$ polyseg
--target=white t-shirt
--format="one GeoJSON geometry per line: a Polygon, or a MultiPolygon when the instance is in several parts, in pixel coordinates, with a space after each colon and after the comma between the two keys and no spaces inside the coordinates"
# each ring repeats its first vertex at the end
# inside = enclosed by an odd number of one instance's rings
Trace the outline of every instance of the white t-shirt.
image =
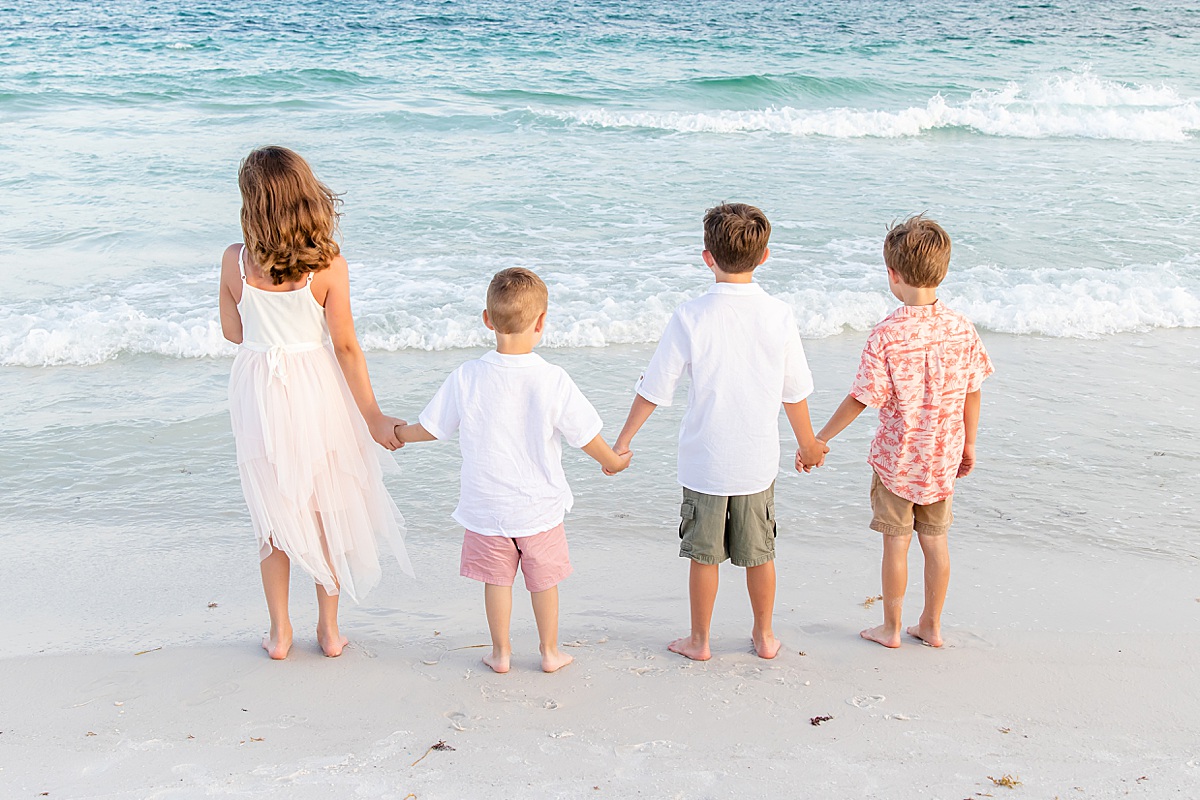
{"type": "Polygon", "coordinates": [[[493,351],[458,367],[445,381],[419,417],[420,424],[437,439],[447,439],[458,430],[462,457],[460,499],[452,517],[466,528],[483,535],[518,537],[533,535],[557,527],[574,502],[561,465],[561,437],[572,447],[583,447],[600,433],[602,422],[597,412],[562,368],[548,363],[537,354],[503,354],[493,351]]]}
{"type": "Polygon", "coordinates": [[[656,405],[671,406],[678,382],[686,374],[692,378],[679,437],[678,480],[684,487],[707,494],[731,496],[753,494],[767,489],[778,475],[780,458],[779,415],[781,403],[799,403],[813,391],[813,384],[792,310],[787,304],[766,294],[758,284],[715,283],[704,296],[680,304],[670,320],[647,369],[637,383],[636,392],[656,405]]]}

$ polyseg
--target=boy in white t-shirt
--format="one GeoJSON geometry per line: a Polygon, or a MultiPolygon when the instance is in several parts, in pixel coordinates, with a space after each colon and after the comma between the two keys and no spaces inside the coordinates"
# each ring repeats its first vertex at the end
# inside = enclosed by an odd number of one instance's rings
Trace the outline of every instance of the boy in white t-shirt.
{"type": "Polygon", "coordinates": [[[628,467],[630,455],[617,456],[600,435],[601,418],[564,370],[531,353],[543,335],[549,295],[544,282],[529,269],[512,268],[496,273],[488,289],[483,323],[496,334],[497,349],[462,365],[449,376],[420,415],[418,424],[396,426],[397,436],[406,443],[448,438],[458,430],[462,457],[460,501],[452,516],[465,527],[460,574],[485,583],[485,608],[494,649],[482,660],[497,674],[510,669],[511,646],[509,636],[513,585],[519,564],[532,599],[544,672],[556,671],[574,660],[558,648],[558,583],[572,572],[562,521],[574,502],[561,466],[561,440],[582,449],[612,475],[628,467]]]}
{"type": "Polygon", "coordinates": [[[772,620],[776,581],[774,565],[776,527],[773,490],[781,459],[777,416],[782,403],[799,446],[796,465],[806,472],[822,463],[826,448],[813,435],[806,399],[814,388],[794,317],[789,305],[766,294],[752,279],[754,270],[767,259],[770,224],[761,210],[745,204],[726,204],[708,210],[704,219],[704,260],[717,280],[706,294],[677,307],[639,384],[634,402],[613,448],[626,456],[633,438],[658,405],[671,405],[676,386],[685,374],[692,378],[679,438],[678,479],[683,488],[680,556],[691,559],[689,582],[691,635],[671,642],[668,649],[693,660],[709,660],[711,619],[717,591],[719,564],[727,559],[744,568],[754,617],[752,639],[758,656],[773,659],[782,645],[773,633],[772,620]]]}

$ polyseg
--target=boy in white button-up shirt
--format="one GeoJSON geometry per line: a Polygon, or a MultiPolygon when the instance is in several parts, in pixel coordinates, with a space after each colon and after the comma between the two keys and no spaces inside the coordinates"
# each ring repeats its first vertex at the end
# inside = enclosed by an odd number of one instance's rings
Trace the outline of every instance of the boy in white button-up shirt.
{"type": "Polygon", "coordinates": [[[691,559],[689,583],[691,635],[671,642],[668,649],[694,660],[709,660],[711,619],[717,591],[719,564],[727,559],[747,569],[747,586],[754,614],[753,641],[758,656],[772,659],[782,646],[771,629],[776,582],[774,563],[775,516],[773,491],[780,460],[778,413],[782,403],[798,443],[797,464],[806,471],[821,464],[827,448],[814,438],[806,400],[814,387],[791,307],[765,293],[752,279],[754,270],[767,259],[770,224],[761,210],[745,204],[725,204],[709,210],[704,217],[705,261],[717,280],[705,295],[682,304],[674,313],[642,378],[624,427],[613,448],[627,455],[633,438],[658,405],[671,405],[677,384],[685,374],[692,379],[679,438],[678,479],[683,488],[680,556],[691,559]]]}
{"type": "Polygon", "coordinates": [[[562,521],[574,502],[561,465],[561,440],[584,450],[611,475],[628,467],[630,455],[617,456],[600,435],[601,418],[565,371],[531,352],[543,335],[549,297],[545,284],[530,269],[512,268],[496,273],[489,287],[483,321],[496,335],[497,349],[462,365],[449,376],[421,414],[418,423],[396,427],[397,436],[405,443],[449,438],[458,430],[462,457],[460,501],[452,516],[465,528],[460,574],[485,583],[485,608],[494,649],[482,660],[498,674],[510,669],[511,646],[509,638],[513,583],[519,565],[531,596],[539,637],[543,671],[554,672],[573,660],[558,648],[558,583],[572,572],[562,521]]]}

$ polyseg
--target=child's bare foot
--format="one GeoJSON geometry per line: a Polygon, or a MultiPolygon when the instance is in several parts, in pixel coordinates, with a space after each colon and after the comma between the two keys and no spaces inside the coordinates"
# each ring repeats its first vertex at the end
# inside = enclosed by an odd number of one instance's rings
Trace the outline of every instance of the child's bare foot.
{"type": "Polygon", "coordinates": [[[703,661],[710,660],[711,656],[709,645],[707,641],[700,642],[693,636],[688,636],[672,641],[668,646],[668,650],[674,652],[692,660],[703,661]]]}
{"type": "Polygon", "coordinates": [[[864,630],[860,632],[860,636],[864,639],[878,643],[889,648],[898,648],[901,644],[901,637],[899,631],[889,631],[885,625],[881,625],[876,627],[864,630]]]}
{"type": "Polygon", "coordinates": [[[572,656],[562,652],[556,647],[552,650],[542,650],[542,668],[544,672],[549,673],[555,672],[571,663],[574,659],[572,656]]]}
{"type": "Polygon", "coordinates": [[[318,627],[317,636],[318,642],[321,649],[325,656],[331,658],[340,656],[349,642],[345,636],[341,635],[338,629],[335,627],[329,630],[323,630],[318,627]]]}
{"type": "Polygon", "coordinates": [[[909,635],[919,640],[927,646],[937,648],[942,647],[944,642],[940,634],[940,627],[932,626],[925,626],[923,623],[916,626],[910,626],[905,630],[909,635]]]}
{"type": "Polygon", "coordinates": [[[507,650],[501,651],[493,648],[493,651],[482,658],[483,663],[490,667],[493,671],[499,674],[503,674],[508,672],[510,668],[510,663],[511,651],[507,650]]]}
{"type": "Polygon", "coordinates": [[[773,659],[778,653],[783,643],[772,633],[768,633],[763,636],[752,635],[755,651],[760,658],[767,659],[773,659]]]}
{"type": "Polygon", "coordinates": [[[292,630],[290,626],[277,630],[273,629],[262,641],[262,646],[272,660],[283,660],[288,656],[292,643],[292,630]]]}

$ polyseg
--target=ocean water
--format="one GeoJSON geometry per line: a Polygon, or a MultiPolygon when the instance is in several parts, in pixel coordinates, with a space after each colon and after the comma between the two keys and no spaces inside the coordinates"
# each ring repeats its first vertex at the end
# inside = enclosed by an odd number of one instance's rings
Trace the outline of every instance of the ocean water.
{"type": "MultiPolygon", "coordinates": [[[[216,308],[217,263],[224,246],[239,240],[237,163],[253,147],[274,142],[298,149],[344,201],[343,235],[358,327],[386,408],[414,416],[444,373],[489,342],[478,317],[489,276],[507,265],[531,266],[546,278],[552,295],[546,357],[571,365],[616,430],[635,374],[676,304],[705,290],[700,221],[705,208],[727,199],[759,204],[773,221],[772,256],[758,275],[768,290],[792,303],[821,380],[813,411],[818,423],[843,393],[861,334],[894,307],[884,279],[880,245],[888,223],[920,211],[939,219],[954,239],[954,261],[941,295],[1014,355],[1042,347],[1024,375],[1000,362],[1007,400],[989,434],[1004,455],[991,461],[1036,528],[1037,501],[1022,495],[1021,408],[1052,414],[1056,380],[1077,373],[1080,352],[1099,365],[1139,362],[1149,395],[1174,397],[1182,411],[1159,413],[1139,479],[1162,504],[1161,516],[1134,516],[1155,534],[1147,540],[1118,508],[1099,527],[1057,497],[1049,541],[1188,553],[1194,502],[1176,495],[1197,473],[1193,400],[1199,392],[1194,329],[1200,326],[1200,9],[1192,3],[1064,2],[618,2],[116,2],[0,1],[0,511],[5,531],[52,531],[85,542],[90,525],[125,531],[126,545],[152,554],[219,545],[253,550],[237,481],[223,393],[233,347],[220,337],[216,308]]],[[[1096,437],[1095,447],[1067,458],[1063,443],[1037,445],[1045,476],[1061,468],[1079,480],[1121,453],[1139,410],[1119,367],[1048,440],[1096,437]]],[[[444,481],[444,491],[414,493],[412,468],[393,485],[417,535],[449,520],[455,455],[421,455],[419,475],[444,481]]],[[[626,489],[647,509],[639,525],[669,521],[650,497],[671,487],[674,436],[667,411],[638,462],[654,486],[626,489]]],[[[848,435],[854,457],[823,479],[847,516],[859,508],[856,471],[871,427],[862,422],[848,435]]],[[[629,497],[583,483],[583,513],[629,497]]],[[[1005,542],[1013,529],[999,521],[980,534],[1005,542]]],[[[831,516],[825,536],[852,518],[831,516]]]]}
{"type": "Polygon", "coordinates": [[[776,226],[763,283],[792,303],[808,338],[866,329],[891,306],[881,274],[880,241],[888,222],[922,210],[944,222],[957,248],[944,295],[990,331],[1072,337],[1200,325],[1200,186],[1194,172],[1200,123],[1200,10],[1192,4],[919,2],[579,3],[164,2],[10,3],[0,8],[0,215],[0,366],[91,365],[138,353],[181,358],[227,357],[211,298],[222,246],[239,239],[235,177],[239,159],[256,144],[279,143],[298,148],[345,201],[344,249],[352,265],[362,339],[368,350],[443,349],[485,344],[477,315],[488,276],[505,265],[522,264],[544,273],[554,293],[550,346],[599,346],[655,341],[671,309],[703,282],[698,221],[705,208],[726,199],[761,204],[776,226]]]}

